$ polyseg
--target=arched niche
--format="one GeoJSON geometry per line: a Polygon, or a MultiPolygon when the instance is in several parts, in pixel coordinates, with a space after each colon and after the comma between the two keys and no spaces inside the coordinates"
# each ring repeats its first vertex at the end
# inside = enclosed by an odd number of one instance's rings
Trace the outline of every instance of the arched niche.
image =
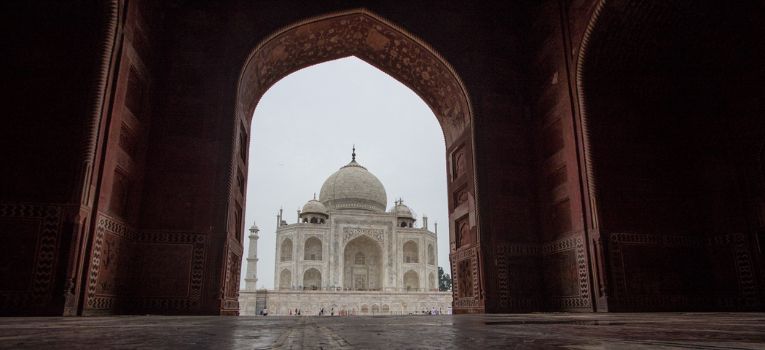
{"type": "Polygon", "coordinates": [[[321,273],[318,269],[314,268],[310,268],[304,272],[303,283],[303,289],[308,290],[317,290],[321,289],[322,283],[322,278],[321,273]]]}
{"type": "Polygon", "coordinates": [[[293,244],[291,238],[287,238],[282,241],[280,248],[280,261],[292,261],[293,255],[293,244]]]}
{"type": "Polygon", "coordinates": [[[420,283],[419,276],[414,270],[410,270],[404,274],[403,278],[404,288],[405,291],[419,291],[420,287],[420,283]]]}
{"type": "Polygon", "coordinates": [[[306,240],[304,246],[304,260],[322,260],[322,241],[315,237],[311,237],[306,240]]]}
{"type": "Polygon", "coordinates": [[[427,260],[429,265],[435,265],[435,253],[433,245],[429,243],[428,245],[427,252],[427,260]]]}
{"type": "Polygon", "coordinates": [[[345,245],[343,253],[343,285],[346,290],[379,290],[382,288],[383,276],[383,261],[382,250],[379,244],[370,238],[362,235],[350,241],[345,245]]]}
{"type": "Polygon", "coordinates": [[[419,263],[419,255],[418,246],[416,242],[410,240],[406,242],[403,246],[403,263],[419,263]]]}
{"type": "Polygon", "coordinates": [[[292,287],[292,275],[290,270],[288,269],[284,269],[280,272],[279,279],[279,289],[291,289],[292,287]]]}

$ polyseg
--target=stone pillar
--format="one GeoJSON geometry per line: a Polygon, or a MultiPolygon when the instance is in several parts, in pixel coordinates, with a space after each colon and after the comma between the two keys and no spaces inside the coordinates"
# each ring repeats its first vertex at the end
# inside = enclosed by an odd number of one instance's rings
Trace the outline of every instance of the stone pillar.
{"type": "Polygon", "coordinates": [[[259,231],[258,227],[254,224],[249,230],[250,231],[249,240],[249,253],[247,259],[247,267],[245,281],[245,291],[255,291],[256,287],[257,277],[256,278],[257,270],[257,241],[259,237],[258,233],[259,231]]]}

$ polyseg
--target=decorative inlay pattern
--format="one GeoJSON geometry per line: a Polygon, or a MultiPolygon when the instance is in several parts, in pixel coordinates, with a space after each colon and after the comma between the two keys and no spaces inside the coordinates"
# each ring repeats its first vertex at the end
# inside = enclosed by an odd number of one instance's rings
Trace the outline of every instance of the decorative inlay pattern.
{"type": "Polygon", "coordinates": [[[151,298],[143,298],[142,305],[155,307],[158,305],[163,305],[168,308],[172,308],[173,303],[187,307],[185,310],[200,305],[201,301],[204,278],[204,270],[206,259],[206,241],[207,235],[202,233],[181,231],[149,231],[139,233],[135,239],[136,243],[175,244],[185,244],[192,245],[191,262],[191,272],[189,285],[190,291],[188,298],[179,298],[175,301],[165,298],[154,302],[151,298]]]}
{"type": "Polygon", "coordinates": [[[37,224],[36,243],[34,250],[34,265],[31,269],[30,283],[27,290],[7,291],[0,291],[0,309],[4,310],[19,309],[31,305],[46,305],[52,298],[54,292],[53,288],[58,255],[57,248],[59,244],[62,219],[63,207],[54,205],[38,204],[0,203],[0,223],[21,220],[37,224]]]}
{"type": "Polygon", "coordinates": [[[743,309],[756,306],[758,301],[757,290],[757,283],[754,273],[754,265],[745,234],[737,233],[712,236],[660,235],[624,233],[610,233],[608,237],[608,261],[611,273],[612,302],[615,306],[626,309],[635,308],[670,308],[674,309],[699,306],[706,308],[717,306],[724,306],[728,308],[732,305],[737,305],[743,309]],[[628,288],[628,276],[626,272],[626,265],[635,262],[625,261],[625,248],[636,247],[640,246],[657,248],[661,247],[666,249],[685,248],[696,250],[717,247],[728,247],[732,253],[732,261],[718,261],[717,264],[733,264],[736,272],[736,279],[739,285],[736,295],[721,294],[709,295],[680,295],[676,293],[665,293],[648,295],[635,293],[628,288]]]}
{"type": "Polygon", "coordinates": [[[357,227],[343,227],[343,243],[347,242],[361,235],[365,235],[370,237],[380,242],[384,242],[385,233],[384,229],[363,228],[357,227]]]}
{"type": "Polygon", "coordinates": [[[531,243],[520,243],[516,244],[502,243],[494,246],[494,259],[497,273],[495,277],[498,299],[497,303],[502,311],[521,311],[539,309],[539,295],[537,275],[529,272],[529,270],[535,270],[538,265],[538,258],[540,254],[540,245],[531,243]]]}
{"type": "Polygon", "coordinates": [[[450,259],[452,263],[453,281],[453,288],[452,286],[454,305],[455,308],[461,308],[474,309],[483,307],[479,292],[478,250],[476,247],[461,249],[451,254],[450,259]],[[463,289],[469,288],[468,291],[463,289]]]}
{"type": "MultiPolygon", "coordinates": [[[[93,247],[87,295],[87,307],[95,313],[113,312],[118,305],[123,303],[136,310],[190,310],[201,305],[202,290],[204,278],[206,235],[201,233],[166,231],[155,231],[137,232],[122,222],[104,215],[99,215],[93,247]],[[151,244],[174,245],[191,245],[191,260],[187,262],[190,266],[189,297],[144,297],[133,295],[129,291],[123,290],[117,295],[103,295],[98,293],[98,285],[105,277],[98,278],[104,264],[109,260],[105,237],[107,233],[125,239],[122,243],[133,249],[140,249],[139,245],[151,244]]],[[[140,280],[140,276],[132,276],[130,280],[140,280]]]]}
{"type": "Polygon", "coordinates": [[[578,296],[553,296],[551,301],[558,309],[581,308],[587,308],[591,306],[590,293],[589,274],[583,236],[581,232],[571,236],[542,245],[541,250],[543,257],[558,253],[570,251],[575,251],[576,263],[576,269],[578,277],[578,296]]]}
{"type": "Polygon", "coordinates": [[[499,244],[494,247],[494,255],[497,269],[496,284],[498,291],[498,305],[503,308],[509,307],[514,308],[532,308],[538,306],[538,300],[529,297],[519,298],[511,293],[513,283],[523,282],[525,290],[527,292],[533,282],[521,271],[517,271],[535,262],[522,259],[530,259],[541,258],[544,264],[560,264],[558,260],[546,260],[545,258],[557,254],[574,251],[577,277],[576,284],[577,296],[558,296],[552,295],[548,301],[553,309],[587,308],[591,307],[589,280],[585,247],[581,232],[569,237],[543,244],[525,243],[507,243],[499,244]]]}
{"type": "Polygon", "coordinates": [[[515,244],[505,243],[503,244],[499,244],[495,246],[495,255],[498,256],[537,256],[541,253],[540,245],[531,243],[519,243],[515,244]]]}
{"type": "Polygon", "coordinates": [[[451,67],[432,49],[411,35],[364,10],[356,10],[304,21],[279,32],[260,44],[249,58],[242,74],[239,90],[239,114],[243,116],[251,115],[259,99],[268,88],[281,78],[304,67],[347,56],[357,56],[389,74],[414,90],[433,110],[443,127],[448,145],[468,126],[471,109],[466,91],[461,81],[451,67]]]}
{"type": "Polygon", "coordinates": [[[121,222],[100,213],[98,217],[97,225],[92,250],[90,269],[88,277],[87,296],[87,306],[91,309],[96,309],[109,310],[113,308],[115,303],[115,296],[109,296],[99,295],[98,290],[98,285],[103,277],[99,278],[102,268],[102,264],[106,263],[109,259],[109,249],[105,249],[108,245],[105,238],[106,232],[129,241],[135,238],[135,232],[130,230],[128,226],[121,222]]]}

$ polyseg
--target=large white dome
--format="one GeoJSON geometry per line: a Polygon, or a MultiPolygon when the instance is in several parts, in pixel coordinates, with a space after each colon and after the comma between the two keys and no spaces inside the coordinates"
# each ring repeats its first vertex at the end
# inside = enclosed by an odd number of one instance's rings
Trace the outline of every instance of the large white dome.
{"type": "Polygon", "coordinates": [[[354,153],[354,160],[331,175],[324,183],[321,188],[319,200],[329,208],[335,210],[351,209],[372,211],[377,212],[384,212],[387,206],[387,197],[385,189],[379,179],[356,162],[354,153]]]}

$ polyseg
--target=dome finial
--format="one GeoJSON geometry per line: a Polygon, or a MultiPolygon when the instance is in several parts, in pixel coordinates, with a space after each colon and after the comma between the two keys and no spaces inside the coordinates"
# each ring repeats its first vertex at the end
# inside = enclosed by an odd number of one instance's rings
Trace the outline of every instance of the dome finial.
{"type": "Polygon", "coordinates": [[[316,200],[316,193],[314,192],[313,196],[313,200],[316,200]]]}
{"type": "Polygon", "coordinates": [[[355,153],[355,144],[353,144],[352,155],[352,161],[355,161],[356,154],[355,153]]]}

